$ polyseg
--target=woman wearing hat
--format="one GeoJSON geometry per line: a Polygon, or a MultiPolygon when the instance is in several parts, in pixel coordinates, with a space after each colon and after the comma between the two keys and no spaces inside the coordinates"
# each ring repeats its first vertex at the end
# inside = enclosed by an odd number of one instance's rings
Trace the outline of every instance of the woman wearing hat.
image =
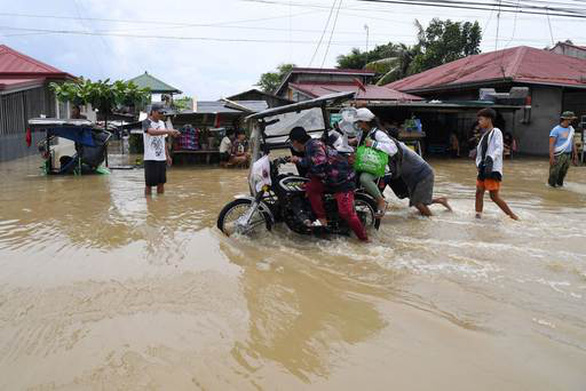
{"type": "Polygon", "coordinates": [[[553,187],[563,186],[564,179],[570,166],[570,159],[577,166],[577,153],[576,146],[574,142],[574,135],[575,131],[570,123],[577,118],[572,111],[564,111],[560,118],[560,124],[553,128],[549,136],[549,149],[550,167],[548,184],[553,187]]]}
{"type": "MultiPolygon", "coordinates": [[[[361,138],[358,143],[375,149],[383,152],[389,156],[389,158],[393,157],[398,151],[397,145],[390,139],[386,132],[379,129],[380,127],[378,118],[368,108],[361,108],[356,111],[356,115],[354,119],[356,125],[363,133],[361,138]]],[[[365,172],[360,172],[360,182],[366,191],[376,199],[378,207],[377,217],[381,217],[385,214],[386,202],[376,182],[377,178],[372,174],[365,172]]]]}

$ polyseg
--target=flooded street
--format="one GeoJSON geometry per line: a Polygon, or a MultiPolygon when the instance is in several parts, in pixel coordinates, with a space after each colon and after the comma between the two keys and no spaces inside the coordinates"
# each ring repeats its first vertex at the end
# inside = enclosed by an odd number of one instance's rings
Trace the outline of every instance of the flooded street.
{"type": "Polygon", "coordinates": [[[436,207],[433,219],[418,218],[405,202],[392,197],[392,207],[369,246],[347,238],[320,240],[298,236],[281,227],[259,239],[226,238],[214,227],[219,210],[237,194],[247,193],[246,171],[177,167],[168,172],[167,194],[145,200],[143,170],[114,170],[110,176],[44,177],[39,173],[40,160],[37,156],[0,164],[0,390],[128,389],[284,389],[369,389],[462,390],[586,390],[586,168],[571,167],[564,190],[547,188],[547,159],[506,161],[502,195],[522,221],[510,221],[486,196],[484,220],[474,219],[475,168],[472,161],[435,160],[436,193],[450,197],[454,213],[436,207]]]}

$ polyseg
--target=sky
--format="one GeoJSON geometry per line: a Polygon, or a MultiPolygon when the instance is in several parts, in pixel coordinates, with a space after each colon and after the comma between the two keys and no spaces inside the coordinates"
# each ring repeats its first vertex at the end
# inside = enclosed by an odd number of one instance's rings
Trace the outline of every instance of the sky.
{"type": "MultiPolygon", "coordinates": [[[[413,44],[416,40],[415,18],[425,27],[433,17],[457,21],[478,21],[483,31],[482,52],[523,45],[543,48],[555,42],[570,39],[576,44],[586,45],[586,19],[522,15],[496,12],[423,7],[343,0],[338,12],[338,4],[330,16],[334,0],[267,0],[165,1],[143,0],[139,1],[117,0],[32,0],[18,1],[0,0],[0,42],[28,55],[72,74],[92,79],[128,80],[146,71],[199,100],[216,100],[252,88],[263,72],[271,71],[280,63],[293,63],[298,66],[335,67],[337,56],[348,53],[354,46],[363,50],[386,42],[413,44]]],[[[583,4],[576,0],[564,0],[569,3],[583,4]]]]}

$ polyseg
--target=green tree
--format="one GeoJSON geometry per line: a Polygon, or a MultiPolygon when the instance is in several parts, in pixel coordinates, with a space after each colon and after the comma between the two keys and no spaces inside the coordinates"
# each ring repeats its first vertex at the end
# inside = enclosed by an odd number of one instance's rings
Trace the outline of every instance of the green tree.
{"type": "Polygon", "coordinates": [[[193,98],[188,96],[183,96],[185,97],[178,98],[173,100],[173,104],[177,110],[181,111],[186,110],[192,110],[193,98]]]}
{"type": "Polygon", "coordinates": [[[110,83],[109,79],[93,82],[89,79],[82,78],[74,82],[57,83],[53,82],[50,85],[58,100],[64,102],[68,101],[77,105],[82,105],[91,104],[104,118],[106,122],[106,128],[108,116],[112,114],[113,110],[126,106],[131,107],[145,104],[150,95],[150,90],[140,88],[131,82],[117,81],[110,83]]]}
{"type": "Polygon", "coordinates": [[[294,64],[280,64],[277,68],[275,72],[268,72],[261,75],[260,79],[256,85],[260,87],[262,91],[269,93],[273,93],[280,85],[283,79],[295,66],[294,64]]]}
{"type": "Polygon", "coordinates": [[[477,22],[453,22],[449,19],[444,21],[434,18],[425,30],[418,21],[415,22],[418,32],[418,42],[415,46],[416,55],[409,67],[408,73],[415,74],[464,57],[480,53],[480,44],[482,36],[481,28],[477,22]]]}
{"type": "Polygon", "coordinates": [[[344,69],[367,69],[376,73],[374,80],[378,85],[386,84],[407,76],[407,72],[411,62],[416,54],[413,47],[401,43],[397,44],[390,43],[376,46],[373,50],[367,52],[363,52],[356,48],[352,49],[350,54],[337,56],[337,68],[344,69]]]}

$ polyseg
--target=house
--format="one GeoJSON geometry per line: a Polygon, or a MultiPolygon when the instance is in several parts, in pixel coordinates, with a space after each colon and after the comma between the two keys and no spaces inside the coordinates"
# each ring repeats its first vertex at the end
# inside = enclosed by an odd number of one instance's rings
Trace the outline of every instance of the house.
{"type": "MultiPolygon", "coordinates": [[[[7,161],[28,155],[36,152],[36,148],[28,148],[25,140],[25,136],[29,118],[38,117],[42,115],[49,117],[66,118],[69,114],[68,106],[58,102],[49,87],[49,82],[60,82],[76,79],[72,75],[32,58],[5,45],[0,45],[0,161],[7,161]]],[[[41,135],[33,133],[33,145],[41,135]]]]}
{"type": "MultiPolygon", "coordinates": [[[[178,89],[149,74],[146,70],[143,74],[129,80],[129,82],[132,82],[140,88],[149,88],[151,92],[151,101],[154,94],[167,95],[172,100],[174,94],[180,94],[183,92],[178,89]]],[[[162,101],[164,99],[157,99],[158,101],[162,101]]]]}
{"type": "MultiPolygon", "coordinates": [[[[478,100],[480,88],[493,88],[498,92],[508,92],[513,87],[528,87],[527,108],[503,114],[505,131],[511,132],[520,142],[520,151],[524,153],[543,155],[548,153],[548,135],[553,126],[558,123],[560,112],[567,110],[573,111],[578,115],[586,115],[586,60],[559,54],[550,51],[521,46],[467,57],[391,83],[384,87],[410,94],[416,94],[430,100],[438,100],[444,102],[478,100]]],[[[475,119],[473,113],[461,113],[459,119],[462,126],[469,127],[475,119]]]]}
{"type": "Polygon", "coordinates": [[[565,55],[574,57],[579,58],[586,59],[586,46],[580,46],[567,42],[558,42],[553,48],[549,49],[553,53],[565,55]]]}
{"type": "Polygon", "coordinates": [[[277,107],[289,104],[294,102],[287,99],[256,89],[251,89],[240,93],[226,98],[232,101],[265,101],[268,105],[269,108],[277,107]]]}

